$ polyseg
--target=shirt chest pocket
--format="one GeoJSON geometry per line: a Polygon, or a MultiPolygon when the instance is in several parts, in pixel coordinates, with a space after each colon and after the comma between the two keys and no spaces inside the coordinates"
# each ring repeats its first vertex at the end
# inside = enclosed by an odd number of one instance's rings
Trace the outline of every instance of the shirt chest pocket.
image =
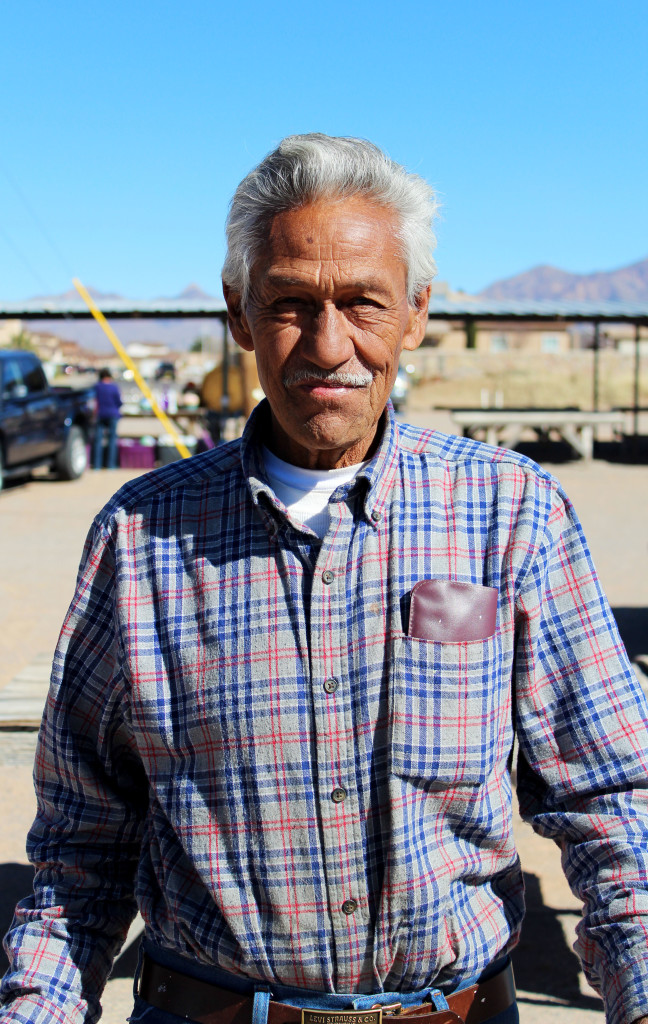
{"type": "Polygon", "coordinates": [[[390,739],[392,770],[395,774],[416,782],[426,782],[454,786],[473,786],[485,783],[499,760],[507,756],[512,740],[510,704],[510,665],[502,653],[498,636],[494,635],[483,641],[443,643],[402,636],[393,641],[390,699],[390,739]]]}

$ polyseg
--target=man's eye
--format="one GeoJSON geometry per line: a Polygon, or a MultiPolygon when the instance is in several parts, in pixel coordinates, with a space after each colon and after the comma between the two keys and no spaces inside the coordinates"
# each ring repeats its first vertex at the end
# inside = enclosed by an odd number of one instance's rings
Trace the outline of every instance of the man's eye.
{"type": "Polygon", "coordinates": [[[297,296],[283,296],[275,300],[273,304],[276,308],[295,308],[302,307],[306,304],[304,299],[297,296]]]}
{"type": "Polygon", "coordinates": [[[361,308],[366,307],[375,309],[378,308],[382,308],[381,304],[375,300],[365,296],[357,296],[350,300],[348,304],[350,307],[361,308]]]}

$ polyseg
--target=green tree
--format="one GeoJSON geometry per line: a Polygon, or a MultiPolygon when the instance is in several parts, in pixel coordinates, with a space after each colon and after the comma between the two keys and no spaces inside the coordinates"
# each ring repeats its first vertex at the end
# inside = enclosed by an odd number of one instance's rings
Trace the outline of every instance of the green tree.
{"type": "Polygon", "coordinates": [[[476,349],[476,342],[477,330],[475,321],[471,318],[467,318],[465,322],[466,348],[469,349],[476,349]]]}
{"type": "Polygon", "coordinates": [[[19,332],[11,337],[9,345],[10,348],[18,349],[35,352],[35,347],[30,334],[25,329],[21,329],[19,332]]]}

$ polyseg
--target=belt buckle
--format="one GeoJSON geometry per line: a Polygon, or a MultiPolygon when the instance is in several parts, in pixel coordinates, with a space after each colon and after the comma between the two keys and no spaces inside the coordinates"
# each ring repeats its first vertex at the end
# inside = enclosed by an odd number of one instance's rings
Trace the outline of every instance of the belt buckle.
{"type": "Polygon", "coordinates": [[[382,1024],[382,1007],[372,1008],[373,1009],[363,1010],[336,1011],[334,1010],[302,1008],[301,1024],[382,1024]]]}

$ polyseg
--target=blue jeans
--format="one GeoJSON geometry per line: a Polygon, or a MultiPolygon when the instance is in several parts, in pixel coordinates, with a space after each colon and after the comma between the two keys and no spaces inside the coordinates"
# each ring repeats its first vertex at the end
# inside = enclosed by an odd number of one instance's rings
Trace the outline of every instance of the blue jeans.
{"type": "MultiPolygon", "coordinates": [[[[315,993],[272,984],[272,998],[297,1006],[327,1008],[332,1010],[349,1009],[352,1003],[363,998],[344,994],[315,993]]],[[[237,977],[215,968],[191,963],[191,973],[196,977],[236,991],[253,993],[256,985],[262,988],[267,987],[248,979],[237,977]]],[[[131,1024],[187,1024],[188,1019],[156,1008],[136,994],[134,1009],[130,1018],[131,1024]]],[[[157,947],[147,947],[145,942],[144,947],[158,963],[181,971],[182,958],[157,947]]],[[[488,1019],[484,1024],[519,1024],[518,1005],[514,1002],[508,1009],[488,1019]]],[[[386,1003],[392,1002],[395,994],[382,994],[376,993],[364,997],[368,1007],[379,1001],[386,1003]]],[[[481,975],[481,981],[507,967],[509,957],[504,957],[481,975]]],[[[405,1005],[420,1002],[423,993],[398,994],[398,999],[405,1005]]],[[[135,988],[138,982],[139,969],[135,979],[135,988]]],[[[474,979],[463,987],[476,983],[474,979]]],[[[437,998],[435,1005],[441,1009],[437,998]]]]}
{"type": "Polygon", "coordinates": [[[95,430],[93,456],[93,465],[94,469],[99,469],[103,468],[103,455],[104,433],[106,434],[107,442],[107,457],[106,468],[111,469],[117,468],[117,429],[118,417],[109,417],[96,420],[95,430]]]}

